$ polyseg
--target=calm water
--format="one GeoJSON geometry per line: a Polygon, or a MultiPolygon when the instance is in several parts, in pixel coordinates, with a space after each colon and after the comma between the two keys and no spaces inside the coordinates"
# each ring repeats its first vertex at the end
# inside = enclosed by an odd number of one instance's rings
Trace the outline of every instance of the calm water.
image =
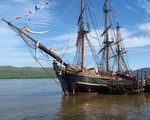
{"type": "Polygon", "coordinates": [[[150,94],[139,95],[106,95],[84,96],[66,97],[62,95],[61,88],[52,80],[41,79],[37,80],[0,80],[0,120],[73,120],[129,120],[150,120],[150,94]]]}

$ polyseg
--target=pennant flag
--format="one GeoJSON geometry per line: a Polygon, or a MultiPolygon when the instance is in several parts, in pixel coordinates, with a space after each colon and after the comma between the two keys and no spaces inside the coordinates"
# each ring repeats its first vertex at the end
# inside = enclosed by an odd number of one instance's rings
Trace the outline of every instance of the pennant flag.
{"type": "Polygon", "coordinates": [[[29,9],[29,14],[31,14],[35,12],[31,10],[30,11],[29,9]]]}
{"type": "Polygon", "coordinates": [[[17,20],[22,18],[22,16],[19,16],[15,18],[17,19],[17,20]]]}
{"type": "Polygon", "coordinates": [[[35,9],[36,11],[40,9],[40,7],[35,6],[35,9]]]}
{"type": "Polygon", "coordinates": [[[18,20],[24,17],[27,17],[29,22],[30,20],[30,14],[32,14],[36,12],[36,11],[44,8],[45,6],[49,4],[49,2],[52,3],[52,0],[48,0],[50,1],[41,6],[35,6],[35,10],[30,10],[27,12],[29,13],[22,17],[23,16],[20,16],[16,17],[16,20],[18,20]]]}

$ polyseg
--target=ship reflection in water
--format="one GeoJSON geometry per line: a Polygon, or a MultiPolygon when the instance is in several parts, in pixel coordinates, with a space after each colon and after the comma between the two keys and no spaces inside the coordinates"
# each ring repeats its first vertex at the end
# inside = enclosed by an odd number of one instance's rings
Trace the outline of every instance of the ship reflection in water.
{"type": "Polygon", "coordinates": [[[150,107],[150,100],[149,102],[150,95],[146,94],[144,95],[104,95],[86,96],[82,96],[68,97],[66,96],[62,97],[62,102],[60,110],[61,111],[57,113],[58,119],[63,119],[67,120],[71,119],[78,120],[125,120],[129,119],[136,120],[145,120],[149,118],[150,118],[150,113],[149,115],[150,107]]]}
{"type": "Polygon", "coordinates": [[[150,117],[150,94],[134,95],[101,95],[103,94],[95,95],[62,96],[61,88],[52,80],[44,79],[35,79],[33,80],[0,80],[0,120],[148,120],[150,117]]]}

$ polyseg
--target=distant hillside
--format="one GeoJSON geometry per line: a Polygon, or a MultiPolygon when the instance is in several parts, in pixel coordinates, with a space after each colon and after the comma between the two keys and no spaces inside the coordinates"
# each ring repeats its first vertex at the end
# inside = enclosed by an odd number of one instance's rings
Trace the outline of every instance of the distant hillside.
{"type": "Polygon", "coordinates": [[[138,75],[141,76],[141,74],[144,78],[145,76],[145,75],[150,78],[150,68],[140,68],[142,69],[134,70],[133,73],[136,77],[137,76],[137,72],[138,70],[138,75]]]}
{"type": "MultiPolygon", "coordinates": [[[[51,76],[50,75],[52,75],[52,77],[56,78],[56,75],[53,69],[51,68],[46,68],[46,70],[51,74],[49,75],[44,69],[43,71],[43,68],[27,67],[21,67],[5,66],[0,66],[0,79],[29,79],[44,78],[51,78],[51,76]]],[[[141,75],[141,73],[144,78],[146,73],[146,76],[150,78],[150,68],[140,68],[142,69],[134,70],[133,73],[136,77],[137,75],[137,70],[139,74],[140,77],[141,75]]]]}
{"type": "MultiPolygon", "coordinates": [[[[4,66],[0,66],[0,79],[27,79],[42,78],[51,78],[49,74],[44,70],[42,68],[28,67],[23,67],[19,68],[21,67],[4,66]]],[[[51,68],[46,68],[47,71],[54,77],[56,77],[54,70],[51,68]]]]}

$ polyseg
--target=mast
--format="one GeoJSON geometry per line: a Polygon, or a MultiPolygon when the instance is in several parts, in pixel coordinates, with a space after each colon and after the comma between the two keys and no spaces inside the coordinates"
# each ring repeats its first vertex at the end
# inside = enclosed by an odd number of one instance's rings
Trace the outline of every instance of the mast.
{"type": "Polygon", "coordinates": [[[121,45],[120,44],[121,42],[120,29],[119,23],[117,22],[116,30],[117,32],[117,50],[118,62],[117,60],[118,67],[118,71],[120,71],[121,67],[120,69],[121,66],[121,62],[120,64],[121,58],[121,45]]]}
{"type": "Polygon", "coordinates": [[[85,0],[81,0],[81,6],[80,15],[78,21],[79,31],[78,32],[77,45],[79,45],[79,47],[81,50],[82,51],[78,50],[80,51],[79,55],[80,54],[81,69],[83,72],[84,66],[84,35],[87,33],[84,29],[84,14],[85,4],[85,0]]]}
{"type": "Polygon", "coordinates": [[[110,50],[109,46],[110,44],[108,32],[109,27],[108,26],[109,23],[108,20],[109,15],[108,17],[109,14],[109,11],[107,3],[107,0],[104,0],[104,5],[103,9],[105,16],[105,29],[104,42],[105,46],[107,46],[105,50],[106,52],[106,71],[109,72],[110,71],[109,58],[110,54],[110,50]]]}
{"type": "Polygon", "coordinates": [[[116,40],[117,46],[117,52],[116,50],[117,54],[118,59],[117,57],[118,60],[117,63],[118,67],[118,71],[121,71],[123,66],[124,69],[125,68],[126,71],[130,71],[129,70],[125,61],[122,54],[126,53],[126,51],[123,45],[122,39],[123,40],[121,37],[121,30],[120,32],[121,25],[120,27],[118,20],[117,22],[116,30],[117,36],[117,42],[116,40]]]}
{"type": "Polygon", "coordinates": [[[83,0],[81,0],[81,20],[80,25],[81,39],[82,46],[81,59],[81,68],[83,71],[84,67],[84,23],[83,19],[84,15],[83,17],[84,9],[85,1],[83,0]]]}

